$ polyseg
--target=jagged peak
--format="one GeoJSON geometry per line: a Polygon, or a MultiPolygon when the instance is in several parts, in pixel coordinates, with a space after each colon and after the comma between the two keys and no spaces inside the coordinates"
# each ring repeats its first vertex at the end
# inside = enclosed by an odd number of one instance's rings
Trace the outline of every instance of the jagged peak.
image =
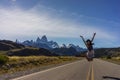
{"type": "Polygon", "coordinates": [[[37,37],[36,42],[39,41],[41,40],[39,39],[41,38],[37,37]]]}
{"type": "Polygon", "coordinates": [[[63,45],[62,43],[61,48],[67,48],[67,47],[64,43],[63,45]]]}
{"type": "Polygon", "coordinates": [[[76,47],[75,46],[74,44],[68,44],[68,48],[72,47],[76,47]]]}
{"type": "Polygon", "coordinates": [[[44,35],[41,37],[41,41],[46,42],[48,42],[46,35],[44,35]]]}

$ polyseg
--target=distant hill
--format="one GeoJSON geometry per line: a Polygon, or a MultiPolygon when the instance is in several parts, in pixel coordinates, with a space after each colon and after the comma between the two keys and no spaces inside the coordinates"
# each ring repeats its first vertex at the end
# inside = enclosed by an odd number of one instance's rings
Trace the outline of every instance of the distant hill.
{"type": "MultiPolygon", "coordinates": [[[[94,49],[95,53],[95,57],[97,58],[102,57],[116,57],[120,56],[120,47],[116,48],[100,48],[94,49]]],[[[88,51],[84,51],[80,52],[80,53],[75,56],[78,56],[85,57],[87,52],[88,51]]]]}
{"type": "Polygon", "coordinates": [[[52,54],[49,50],[42,48],[23,48],[25,49],[12,50],[7,53],[7,55],[12,56],[59,56],[57,54],[53,53],[52,54]]]}
{"type": "Polygon", "coordinates": [[[0,40],[0,50],[6,51],[7,50],[15,49],[24,48],[25,46],[21,44],[16,44],[18,43],[8,40],[0,40]]]}
{"type": "Polygon", "coordinates": [[[75,48],[71,47],[70,48],[66,48],[62,47],[63,48],[56,48],[51,51],[55,53],[56,53],[56,54],[64,56],[74,56],[78,53],[75,48]]]}
{"type": "Polygon", "coordinates": [[[120,47],[118,48],[103,48],[95,49],[95,56],[98,57],[115,57],[120,56],[120,47]]]}

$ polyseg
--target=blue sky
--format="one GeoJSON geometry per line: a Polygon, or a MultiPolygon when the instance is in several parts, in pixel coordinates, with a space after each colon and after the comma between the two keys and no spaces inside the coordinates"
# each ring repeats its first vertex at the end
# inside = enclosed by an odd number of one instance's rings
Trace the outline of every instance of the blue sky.
{"type": "Polygon", "coordinates": [[[120,47],[120,36],[119,38],[120,30],[120,4],[119,6],[120,0],[0,0],[0,39],[6,39],[13,40],[18,39],[21,41],[23,41],[27,39],[31,40],[31,39],[35,40],[37,36],[41,37],[43,35],[47,35],[48,39],[51,40],[58,42],[59,44],[63,44],[63,43],[67,44],[71,43],[85,47],[82,41],[78,35],[82,35],[86,38],[84,39],[91,38],[94,32],[98,33],[97,34],[94,41],[95,45],[95,47],[120,47]]]}

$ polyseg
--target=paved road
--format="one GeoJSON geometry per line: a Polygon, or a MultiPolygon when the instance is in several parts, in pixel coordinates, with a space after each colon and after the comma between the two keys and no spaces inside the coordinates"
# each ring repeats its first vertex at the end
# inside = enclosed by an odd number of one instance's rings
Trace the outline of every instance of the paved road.
{"type": "Polygon", "coordinates": [[[108,62],[96,59],[95,58],[93,62],[89,62],[85,60],[83,60],[75,62],[61,66],[57,67],[42,71],[35,73],[25,76],[23,76],[12,80],[120,80],[120,65],[118,65],[108,62]]]}

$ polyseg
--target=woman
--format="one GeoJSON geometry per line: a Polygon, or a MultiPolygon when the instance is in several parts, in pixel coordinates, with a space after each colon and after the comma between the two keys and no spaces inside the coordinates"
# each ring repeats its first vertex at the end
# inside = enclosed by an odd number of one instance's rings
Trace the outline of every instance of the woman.
{"type": "Polygon", "coordinates": [[[87,57],[88,61],[92,61],[94,56],[93,43],[92,43],[96,34],[95,32],[91,40],[89,39],[88,38],[85,42],[85,38],[84,40],[83,36],[80,36],[85,44],[88,50],[87,54],[86,52],[86,59],[87,57]]]}

